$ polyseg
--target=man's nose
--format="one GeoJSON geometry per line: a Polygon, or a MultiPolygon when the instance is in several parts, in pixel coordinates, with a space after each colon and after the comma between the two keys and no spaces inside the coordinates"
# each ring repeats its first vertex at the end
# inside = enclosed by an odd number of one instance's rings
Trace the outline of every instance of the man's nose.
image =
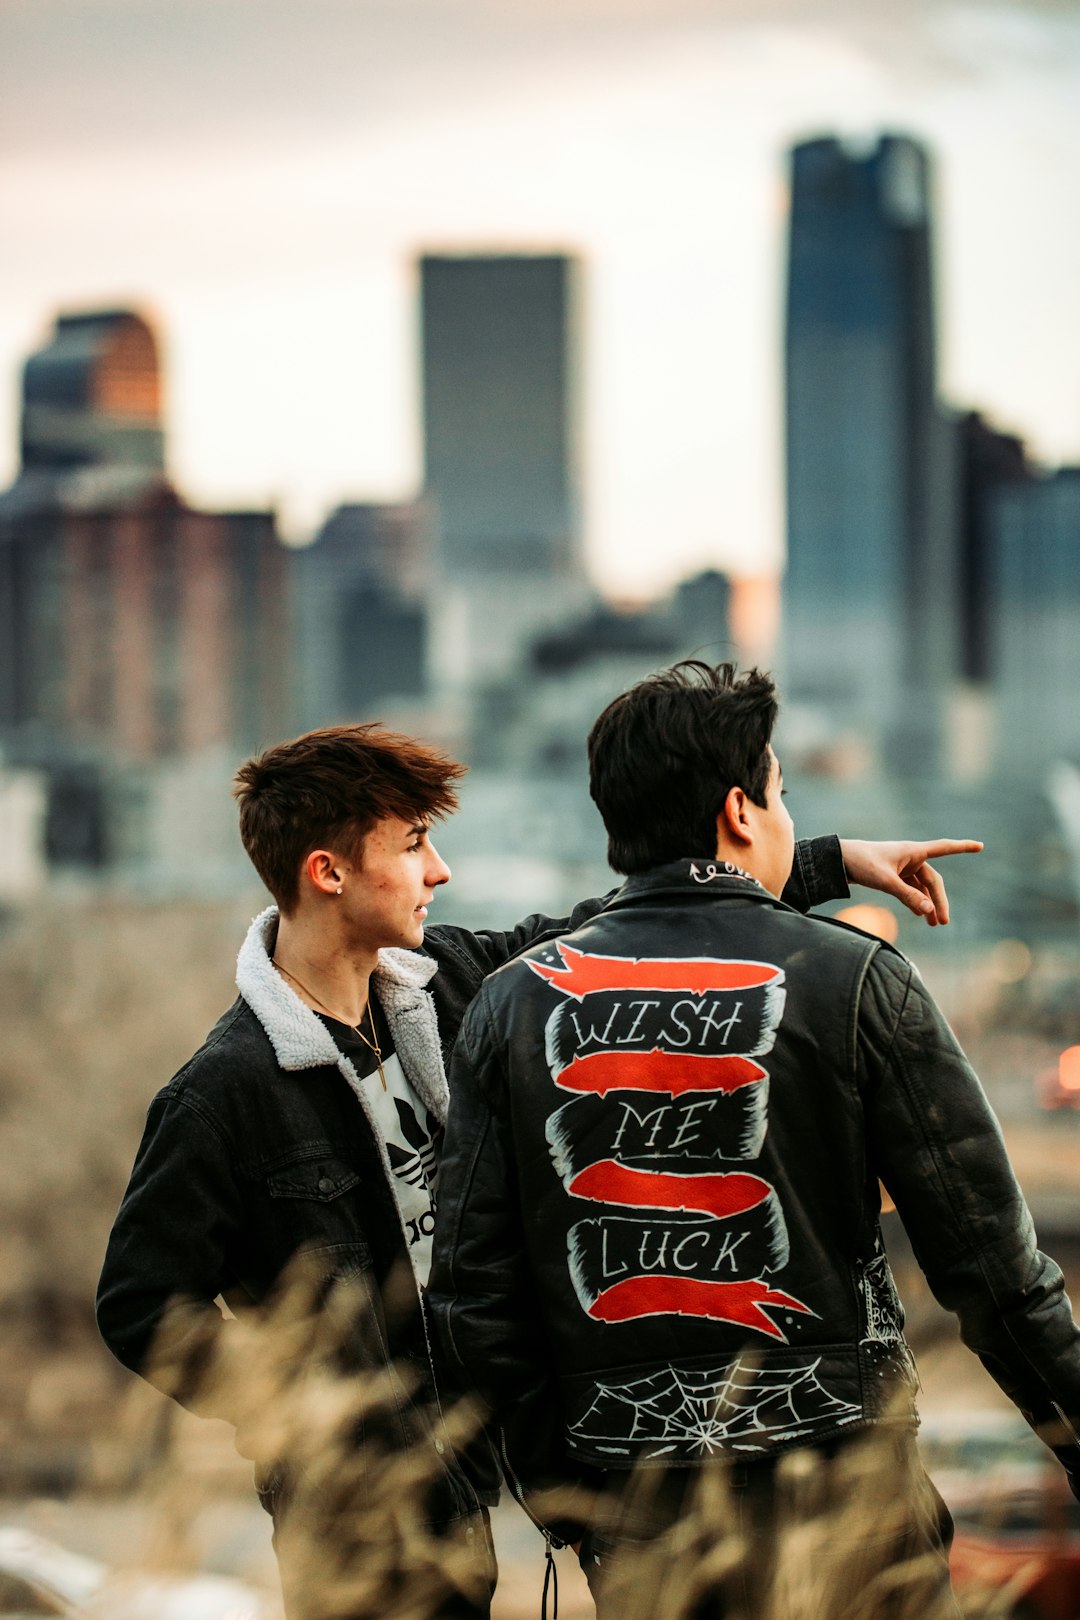
{"type": "Polygon", "coordinates": [[[448,882],[451,877],[451,869],[438,853],[433,845],[429,845],[431,860],[426,874],[426,880],[429,886],[433,888],[448,882]]]}

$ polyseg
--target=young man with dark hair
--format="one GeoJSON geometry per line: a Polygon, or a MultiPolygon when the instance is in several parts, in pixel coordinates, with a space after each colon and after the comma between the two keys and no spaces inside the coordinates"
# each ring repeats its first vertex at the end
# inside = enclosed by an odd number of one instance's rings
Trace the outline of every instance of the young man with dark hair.
{"type": "MultiPolygon", "coordinates": [[[[416,740],[364,725],[317,731],[272,749],[241,767],[236,787],[244,845],[276,903],[255,920],[239,954],[236,999],[194,1056],[153,1100],[135,1167],[112,1233],[99,1291],[99,1326],[114,1354],[195,1409],[237,1420],[237,1410],[214,1395],[214,1358],[237,1334],[214,1301],[237,1306],[269,1302],[299,1255],[316,1310],[338,1319],[344,1281],[365,1305],[338,1350],[345,1371],[383,1373],[392,1396],[380,1426],[367,1419],[356,1444],[411,1448],[427,1456],[436,1474],[423,1508],[425,1526],[491,1553],[482,1506],[495,1498],[493,1468],[462,1466],[431,1419],[438,1393],[423,1311],[448,1094],[443,1061],[485,976],[527,948],[577,926],[603,905],[594,899],[560,921],[533,915],[508,932],[425,926],[428,905],[451,874],[430,841],[430,823],[454,809],[461,766],[416,740]]],[[[934,922],[948,920],[944,890],[927,859],[972,845],[861,844],[822,839],[800,846],[788,898],[801,907],[847,892],[846,875],[898,894],[934,922]]],[[[245,1421],[237,1442],[259,1460],[261,1493],[280,1531],[295,1516],[296,1480],[245,1421]]],[[[311,1598],[281,1557],[289,1614],[312,1615],[311,1598]]],[[[438,1615],[486,1614],[486,1589],[470,1597],[448,1593],[438,1615]]]]}
{"type": "MultiPolygon", "coordinates": [[[[907,1569],[898,1613],[949,1614],[946,1513],[918,1466],[914,1445],[916,1379],[879,1230],[879,1176],[891,1193],[936,1297],[959,1315],[963,1337],[1076,1479],[1080,1470],[1080,1340],[1057,1266],[1037,1251],[1031,1222],[980,1085],[913,968],[897,950],[846,925],[805,916],[781,901],[796,847],[771,740],[778,700],[769,677],[690,661],[647,679],[607,707],[589,735],[591,788],[609,835],[610,864],[629,878],[602,910],[562,938],[537,945],[490,977],[467,1014],[454,1058],[430,1304],[450,1366],[477,1388],[498,1424],[521,1492],[572,1482],[599,1492],[604,1512],[581,1549],[601,1616],[663,1613],[654,1587],[624,1580],[630,1548],[654,1541],[662,1560],[679,1559],[674,1527],[706,1459],[723,1455],[750,1557],[713,1558],[718,1578],[696,1615],[775,1613],[768,1584],[777,1564],[777,1458],[800,1447],[836,1463],[855,1434],[880,1433],[902,1512],[898,1525],[868,1527],[879,1574],[907,1569]],[[629,1489],[633,1471],[653,1469],[648,1489],[629,1489]]],[[[577,1541],[585,1524],[554,1520],[548,1528],[577,1541]]],[[[843,1593],[820,1612],[847,1614],[843,1593]]]]}

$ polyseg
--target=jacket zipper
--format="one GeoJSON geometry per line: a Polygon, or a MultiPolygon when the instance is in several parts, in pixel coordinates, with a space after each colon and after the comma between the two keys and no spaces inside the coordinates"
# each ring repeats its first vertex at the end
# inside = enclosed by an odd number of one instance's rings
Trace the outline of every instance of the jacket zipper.
{"type": "Polygon", "coordinates": [[[1074,1443],[1080,1445],[1080,1436],[1060,1404],[1052,1399],[1051,1403],[1066,1431],[1074,1443]]]}
{"type": "Polygon", "coordinates": [[[548,1553],[565,1547],[567,1543],[555,1535],[533,1512],[526,1499],[525,1491],[508,1458],[504,1432],[500,1428],[499,1435],[498,1448],[504,1471],[512,1493],[519,1505],[534,1525],[541,1533],[547,1545],[548,1553]]]}

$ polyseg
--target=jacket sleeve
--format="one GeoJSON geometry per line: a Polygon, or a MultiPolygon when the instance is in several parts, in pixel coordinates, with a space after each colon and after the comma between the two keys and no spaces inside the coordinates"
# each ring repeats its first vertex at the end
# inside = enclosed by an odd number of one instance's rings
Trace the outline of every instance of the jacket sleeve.
{"type": "Polygon", "coordinates": [[[976,1075],[914,969],[897,953],[882,949],[870,963],[863,992],[858,1029],[874,1166],[893,1198],[932,1291],[940,1304],[957,1315],[963,1340],[1066,1467],[1072,1480],[1080,1478],[1080,1337],[1058,1266],[1038,1249],[1030,1215],[1008,1159],[1000,1129],[976,1075]]]}
{"type": "Polygon", "coordinates": [[[97,1323],[107,1346],[122,1363],[203,1416],[230,1417],[200,1389],[219,1334],[226,1324],[214,1300],[230,1286],[225,1259],[230,1234],[239,1226],[239,1197],[225,1144],[210,1121],[189,1103],[166,1092],[153,1101],[132,1174],[109,1239],[97,1297],[97,1323]]]}
{"type": "MultiPolygon", "coordinates": [[[[484,930],[473,933],[456,927],[437,928],[434,933],[452,937],[459,951],[465,951],[478,971],[477,983],[500,966],[543,940],[562,936],[577,929],[603,909],[617,891],[611,890],[606,895],[582,900],[567,917],[554,918],[541,914],[531,914],[509,931],[484,930]]],[[[785,903],[802,912],[830,900],[849,897],[850,892],[844,869],[839,840],[834,834],[796,843],[792,873],[781,897],[785,903]]]]}
{"type": "Polygon", "coordinates": [[[549,1531],[563,1541],[578,1540],[583,1526],[557,1511],[553,1514],[535,1501],[535,1493],[585,1482],[580,1468],[569,1461],[563,1448],[560,1400],[542,1322],[536,1310],[523,1219],[505,1109],[505,1091],[499,1059],[488,1027],[486,994],[482,991],[465,1019],[451,1065],[451,1103],[440,1170],[438,1218],[427,1301],[446,1365],[458,1394],[476,1393],[499,1433],[502,1458],[513,1491],[535,1517],[540,1505],[549,1531]]]}
{"type": "Polygon", "coordinates": [[[484,930],[472,933],[462,929],[453,930],[462,946],[467,949],[475,960],[482,978],[539,942],[564,935],[577,929],[603,909],[617,891],[613,890],[603,896],[589,898],[578,903],[569,915],[555,919],[543,914],[531,914],[506,931],[484,930]]]}
{"type": "Polygon", "coordinates": [[[845,873],[839,839],[834,834],[810,840],[801,840],[796,844],[791,875],[781,897],[784,903],[804,913],[818,905],[834,899],[847,898],[850,892],[845,873]]]}

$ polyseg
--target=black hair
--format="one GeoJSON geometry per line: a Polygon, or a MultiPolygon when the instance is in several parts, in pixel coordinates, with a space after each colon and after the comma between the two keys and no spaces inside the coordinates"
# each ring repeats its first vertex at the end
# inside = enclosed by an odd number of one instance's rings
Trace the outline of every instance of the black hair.
{"type": "Polygon", "coordinates": [[[754,668],[738,677],[733,663],[710,664],[690,658],[651,675],[615,699],[596,720],[589,734],[590,791],[608,831],[608,860],[614,870],[627,875],[683,857],[715,857],[717,841],[716,819],[732,786],[740,786],[754,803],[764,808],[771,765],[769,746],[778,711],[777,692],[772,677],[754,668]]]}

